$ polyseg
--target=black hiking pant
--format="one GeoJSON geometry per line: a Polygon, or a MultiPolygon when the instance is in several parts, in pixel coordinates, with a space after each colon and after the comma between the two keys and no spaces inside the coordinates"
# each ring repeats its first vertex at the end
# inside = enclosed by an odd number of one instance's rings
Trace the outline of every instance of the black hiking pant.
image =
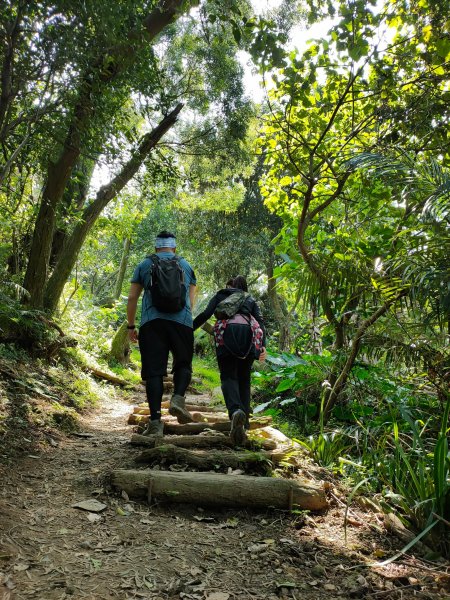
{"type": "Polygon", "coordinates": [[[151,420],[161,420],[161,402],[163,394],[163,378],[167,373],[168,358],[171,351],[173,358],[173,369],[174,393],[183,397],[191,380],[192,372],[193,344],[193,328],[165,319],[156,319],[144,324],[139,331],[139,346],[141,355],[142,367],[141,373],[142,379],[146,381],[146,394],[149,407],[151,420]]]}
{"type": "Polygon", "coordinates": [[[230,421],[234,412],[239,409],[244,411],[246,415],[246,428],[248,428],[248,422],[250,411],[250,393],[251,367],[254,360],[254,355],[252,353],[244,359],[240,359],[230,354],[217,355],[217,359],[220,372],[221,382],[221,386],[228,412],[230,421]]]}

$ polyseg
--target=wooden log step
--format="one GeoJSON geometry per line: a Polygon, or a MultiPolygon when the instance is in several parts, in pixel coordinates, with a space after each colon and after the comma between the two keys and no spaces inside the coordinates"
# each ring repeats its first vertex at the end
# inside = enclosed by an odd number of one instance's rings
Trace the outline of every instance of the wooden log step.
{"type": "Polygon", "coordinates": [[[263,472],[267,474],[271,471],[269,462],[272,460],[272,454],[267,451],[249,451],[245,450],[237,451],[208,449],[207,451],[201,450],[191,450],[179,447],[172,444],[165,444],[143,451],[135,460],[139,463],[151,463],[164,461],[164,464],[168,465],[175,464],[188,465],[202,471],[209,470],[213,470],[218,467],[228,467],[235,469],[242,467],[255,466],[261,467],[263,472]]]}
{"type": "Polygon", "coordinates": [[[186,403],[186,409],[192,412],[196,411],[210,413],[220,413],[226,411],[225,405],[221,405],[213,406],[204,405],[201,403],[198,404],[194,403],[186,403]]]}
{"type": "Polygon", "coordinates": [[[120,469],[112,472],[111,480],[113,486],[127,493],[129,497],[164,500],[179,503],[192,503],[196,505],[215,506],[264,508],[271,507],[290,510],[294,507],[314,511],[323,510],[328,506],[323,486],[307,481],[265,477],[256,477],[241,475],[228,475],[212,473],[188,472],[170,472],[157,470],[130,470],[120,469]]]}
{"type": "MultiPolygon", "coordinates": [[[[216,431],[229,432],[231,428],[231,424],[229,420],[228,421],[212,423],[206,422],[198,423],[196,422],[184,424],[172,423],[164,421],[164,434],[185,435],[189,435],[198,434],[208,429],[216,431]]],[[[128,418],[128,425],[146,425],[149,419],[148,415],[131,414],[128,418]]],[[[258,429],[267,426],[270,422],[271,416],[258,419],[250,419],[250,430],[258,429]]]]}
{"type": "MultiPolygon", "coordinates": [[[[169,394],[173,393],[174,383],[173,385],[173,380],[169,379],[171,380],[163,380],[163,390],[164,394],[169,394]]],[[[191,394],[198,395],[202,395],[202,392],[199,391],[194,387],[190,385],[187,389],[187,392],[191,394]]],[[[142,384],[145,388],[145,381],[141,379],[141,386],[142,384]]]]}
{"type": "MultiPolygon", "coordinates": [[[[224,447],[233,448],[234,446],[229,436],[218,433],[214,434],[206,435],[163,436],[165,437],[144,436],[137,434],[133,434],[131,438],[130,443],[135,446],[146,446],[151,448],[166,444],[171,444],[178,447],[189,448],[211,448],[224,447]]],[[[244,444],[244,448],[251,449],[275,450],[278,446],[273,440],[259,439],[254,440],[247,440],[244,444]]]]}
{"type": "MultiPolygon", "coordinates": [[[[231,421],[226,422],[210,423],[196,423],[180,424],[164,423],[164,434],[183,435],[193,435],[201,433],[208,429],[215,431],[228,432],[231,430],[231,421]]],[[[267,426],[270,422],[271,416],[258,419],[250,419],[250,430],[255,430],[267,426]]]]}
{"type": "MultiPolygon", "coordinates": [[[[140,414],[134,413],[129,415],[127,422],[130,425],[138,425],[144,427],[146,426],[149,420],[149,414],[140,414]]],[[[167,414],[163,414],[163,419],[162,419],[164,423],[169,423],[176,424],[178,423],[177,418],[166,413],[167,414]]]]}
{"type": "MultiPolygon", "coordinates": [[[[185,406],[188,411],[192,412],[223,413],[226,409],[225,405],[219,406],[209,406],[201,404],[195,404],[187,403],[185,406]]],[[[147,403],[142,403],[133,407],[133,412],[136,414],[149,414],[149,409],[147,403]]],[[[170,402],[169,400],[162,402],[161,407],[166,409],[169,408],[170,402]]]]}
{"type": "MultiPolygon", "coordinates": [[[[189,408],[189,405],[186,405],[186,409],[191,412],[192,418],[194,422],[201,422],[210,423],[225,422],[229,421],[228,413],[220,412],[215,413],[207,412],[194,412],[198,411],[198,407],[189,408]]],[[[134,407],[132,415],[149,416],[150,412],[148,408],[144,408],[134,407]]],[[[168,408],[162,408],[162,413],[163,415],[167,414],[168,408]]],[[[132,418],[129,424],[133,424],[132,418]]]]}
{"type": "Polygon", "coordinates": [[[228,413],[217,413],[215,414],[199,412],[191,412],[192,417],[194,422],[201,423],[214,423],[229,422],[229,418],[228,413]]]}
{"type": "MultiPolygon", "coordinates": [[[[211,406],[211,400],[210,396],[203,393],[193,396],[188,394],[186,398],[186,403],[197,406],[200,411],[200,407],[206,407],[211,406]]],[[[164,396],[162,401],[170,401],[171,396],[164,396]]],[[[222,408],[224,405],[222,403],[222,408]]],[[[166,405],[169,406],[169,404],[166,405]]]]}

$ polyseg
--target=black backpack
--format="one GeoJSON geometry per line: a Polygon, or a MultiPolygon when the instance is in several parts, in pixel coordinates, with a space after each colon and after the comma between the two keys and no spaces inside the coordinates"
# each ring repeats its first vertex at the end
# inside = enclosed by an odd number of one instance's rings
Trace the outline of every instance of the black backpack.
{"type": "Polygon", "coordinates": [[[186,306],[186,300],[187,288],[185,282],[185,274],[183,269],[180,264],[180,258],[176,255],[169,258],[160,258],[155,254],[148,256],[152,261],[149,285],[147,289],[150,291],[152,299],[152,305],[158,310],[162,312],[173,313],[181,311],[186,306]]]}
{"type": "Polygon", "coordinates": [[[218,303],[214,312],[214,316],[219,320],[224,320],[229,319],[240,312],[245,302],[250,295],[242,290],[234,292],[218,303]]]}

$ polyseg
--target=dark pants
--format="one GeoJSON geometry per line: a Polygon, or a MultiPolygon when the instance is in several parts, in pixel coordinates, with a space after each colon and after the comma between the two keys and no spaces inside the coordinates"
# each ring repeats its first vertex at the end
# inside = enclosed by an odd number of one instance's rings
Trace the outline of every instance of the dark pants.
{"type": "Polygon", "coordinates": [[[218,365],[220,370],[221,386],[230,419],[235,411],[239,409],[244,411],[248,420],[250,409],[250,390],[251,368],[254,358],[253,353],[245,359],[240,359],[228,354],[217,356],[218,365]]]}
{"type": "Polygon", "coordinates": [[[163,394],[163,376],[167,374],[168,356],[171,351],[173,359],[174,394],[184,396],[187,388],[191,380],[192,372],[193,344],[193,328],[165,319],[156,319],[145,324],[139,330],[139,345],[142,363],[142,379],[146,381],[146,393],[150,411],[150,420],[159,420],[161,416],[161,402],[163,394]]]}

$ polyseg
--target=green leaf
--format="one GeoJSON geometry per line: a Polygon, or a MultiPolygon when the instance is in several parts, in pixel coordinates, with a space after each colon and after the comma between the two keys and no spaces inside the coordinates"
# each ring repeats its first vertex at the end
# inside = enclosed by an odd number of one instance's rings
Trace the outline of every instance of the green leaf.
{"type": "Polygon", "coordinates": [[[294,379],[283,379],[278,385],[275,391],[277,392],[281,392],[292,388],[294,383],[294,379]]]}

